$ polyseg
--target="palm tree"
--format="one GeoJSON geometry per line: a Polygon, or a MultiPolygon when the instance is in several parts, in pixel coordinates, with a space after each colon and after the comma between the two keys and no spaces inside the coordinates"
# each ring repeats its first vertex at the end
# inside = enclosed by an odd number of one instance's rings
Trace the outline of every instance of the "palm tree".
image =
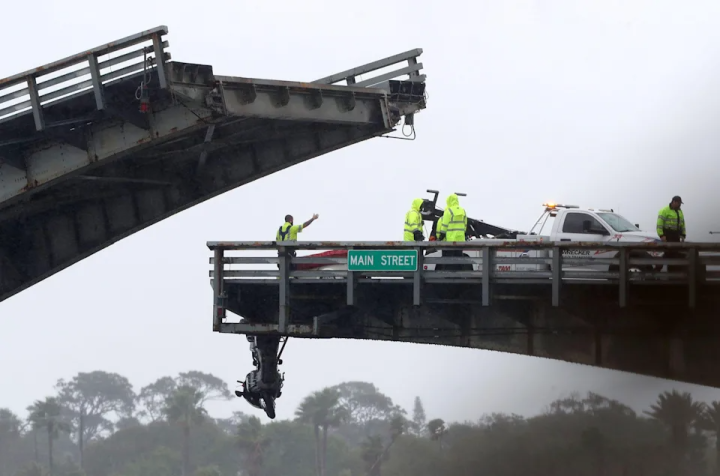
{"type": "Polygon", "coordinates": [[[48,439],[49,476],[53,476],[53,441],[59,437],[60,432],[70,433],[71,429],[69,423],[61,419],[62,408],[56,398],[52,397],[48,397],[43,401],[38,400],[27,409],[30,413],[28,420],[31,422],[33,429],[44,429],[48,433],[48,439]]]}
{"type": "Polygon", "coordinates": [[[249,476],[259,476],[263,461],[263,452],[270,443],[270,439],[265,435],[262,424],[259,418],[253,416],[239,424],[237,430],[237,441],[240,448],[246,455],[246,465],[249,476]]]}
{"type": "Polygon", "coordinates": [[[190,429],[193,424],[199,424],[203,422],[207,414],[206,410],[201,406],[204,395],[197,389],[188,385],[180,386],[167,398],[163,412],[169,423],[176,423],[181,425],[183,432],[183,476],[188,476],[190,473],[190,429]]]}
{"type": "Polygon", "coordinates": [[[327,388],[315,392],[304,399],[296,411],[296,416],[298,421],[313,425],[316,443],[316,467],[318,476],[325,476],[325,468],[327,444],[327,433],[329,428],[336,428],[348,419],[349,413],[345,407],[339,404],[340,394],[338,390],[333,388],[327,388]]]}
{"type": "Polygon", "coordinates": [[[681,471],[680,466],[687,454],[690,428],[698,425],[702,420],[705,407],[703,403],[694,401],[689,392],[680,393],[676,389],[671,392],[664,392],[660,394],[656,403],[652,405],[650,411],[645,411],[646,414],[659,421],[670,429],[670,454],[672,458],[673,474],[677,474],[681,471]]]}

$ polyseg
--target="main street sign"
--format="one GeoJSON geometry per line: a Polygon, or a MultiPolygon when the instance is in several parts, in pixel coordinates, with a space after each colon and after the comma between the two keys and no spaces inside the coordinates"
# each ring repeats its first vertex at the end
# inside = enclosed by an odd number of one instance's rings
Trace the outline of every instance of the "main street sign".
{"type": "Polygon", "coordinates": [[[348,271],[369,271],[392,272],[412,272],[417,270],[417,262],[418,254],[417,250],[348,250],[348,271]]]}

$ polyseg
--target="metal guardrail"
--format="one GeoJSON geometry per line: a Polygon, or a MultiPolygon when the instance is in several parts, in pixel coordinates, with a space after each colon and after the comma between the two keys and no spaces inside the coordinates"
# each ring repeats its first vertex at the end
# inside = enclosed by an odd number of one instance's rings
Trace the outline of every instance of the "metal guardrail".
{"type": "Polygon", "coordinates": [[[209,274],[213,278],[214,300],[214,327],[217,331],[225,315],[225,285],[233,283],[263,283],[279,286],[280,304],[279,330],[287,329],[289,312],[289,289],[291,285],[346,282],[347,286],[347,306],[355,305],[355,288],[357,284],[371,282],[413,285],[413,305],[420,305],[422,288],[425,283],[474,283],[482,287],[482,306],[488,306],[492,303],[491,283],[551,285],[552,306],[560,306],[560,289],[564,284],[587,283],[619,286],[619,307],[627,307],[630,284],[681,285],[688,288],[688,306],[692,308],[696,306],[698,284],[720,284],[720,272],[707,270],[707,266],[720,266],[720,243],[656,243],[532,242],[491,242],[444,243],[441,248],[437,242],[209,242],[207,246],[215,252],[209,263],[215,267],[209,274]],[[293,257],[290,253],[296,250],[334,250],[338,249],[418,250],[418,269],[413,272],[350,271],[340,270],[290,271],[288,264],[347,265],[347,257],[293,257]],[[617,252],[614,258],[568,258],[563,256],[563,251],[578,250],[613,250],[617,252]],[[549,256],[536,258],[497,256],[498,250],[531,250],[550,250],[549,256]],[[481,257],[428,257],[423,254],[441,250],[479,250],[481,257]],[[496,271],[493,267],[498,264],[522,265],[535,264],[547,265],[549,269],[533,271],[496,271]],[[467,271],[444,270],[440,271],[422,269],[425,264],[476,265],[479,270],[467,271]],[[633,266],[661,266],[684,267],[682,272],[629,272],[633,266]],[[237,250],[251,251],[275,250],[276,256],[229,257],[224,253],[237,250]],[[632,253],[680,251],[686,256],[681,258],[649,257],[632,257],[632,253]],[[279,270],[231,270],[228,266],[237,265],[279,264],[279,270]],[[617,271],[565,271],[565,267],[580,267],[590,265],[605,265],[617,267],[617,271]]]}
{"type": "Polygon", "coordinates": [[[170,44],[161,37],[169,32],[167,26],[159,26],[45,65],[4,79],[0,79],[0,123],[13,119],[21,114],[32,112],[37,131],[46,129],[43,113],[43,106],[57,100],[82,93],[89,88],[93,90],[98,111],[106,108],[103,90],[103,85],[113,80],[148,69],[156,69],[159,87],[163,89],[167,88],[167,81],[164,67],[156,68],[158,61],[162,64],[170,60],[170,55],[164,51],[170,44]],[[106,57],[112,53],[138,45],[147,41],[152,41],[152,45],[138,48],[112,58],[106,57]],[[81,63],[87,63],[86,67],[49,78],[51,74],[72,68],[81,63]],[[103,71],[136,58],[142,58],[141,60],[113,71],[103,71]],[[59,87],[52,91],[41,92],[56,86],[59,87]],[[15,86],[26,84],[21,90],[15,86]],[[73,82],[84,78],[81,82],[73,82]]]}
{"type": "Polygon", "coordinates": [[[363,87],[380,87],[389,89],[383,84],[399,76],[408,74],[409,78],[408,81],[417,82],[422,82],[426,79],[425,75],[419,74],[424,64],[418,63],[417,58],[424,52],[418,48],[360,66],[313,81],[313,83],[330,84],[335,84],[345,80],[348,86],[363,87]],[[378,76],[357,82],[356,80],[357,76],[371,73],[403,62],[407,61],[407,66],[378,76]]]}

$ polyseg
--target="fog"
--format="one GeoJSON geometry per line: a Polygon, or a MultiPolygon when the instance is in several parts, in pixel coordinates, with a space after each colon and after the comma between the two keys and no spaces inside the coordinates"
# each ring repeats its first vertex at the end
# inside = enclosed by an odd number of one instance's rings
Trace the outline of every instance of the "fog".
{"type": "MultiPolygon", "coordinates": [[[[208,278],[208,240],[271,240],[285,213],[304,221],[317,211],[321,218],[303,233],[300,240],[399,240],[402,220],[413,198],[425,196],[426,188],[469,194],[460,201],[470,216],[498,225],[529,230],[547,201],[613,209],[644,229],[652,229],[658,212],[676,193],[684,199],[689,241],[709,241],[708,230],[719,230],[717,172],[720,119],[720,3],[700,0],[683,4],[669,1],[580,1],[376,2],[254,2],[219,0],[206,5],[188,1],[109,4],[76,0],[62,2],[34,1],[32,21],[6,21],[0,35],[4,48],[1,78],[161,24],[167,25],[173,60],[213,65],[216,74],[307,81],[420,46],[429,95],[428,108],[416,116],[416,141],[375,139],[314,159],[219,196],[134,235],[0,304],[0,382],[5,382],[1,404],[22,415],[30,401],[52,394],[55,380],[98,369],[121,373],[138,388],[162,376],[197,368],[233,383],[251,370],[245,338],[211,333],[211,290],[208,278]]],[[[292,339],[285,353],[286,388],[278,405],[278,418],[290,418],[301,399],[312,390],[350,380],[371,381],[398,403],[410,409],[415,395],[423,398],[428,415],[450,421],[472,419],[491,411],[531,414],[568,392],[593,390],[643,410],[664,388],[688,389],[698,399],[718,399],[717,390],[571,364],[486,351],[393,343],[292,339]]],[[[261,415],[238,399],[212,406],[214,413],[228,415],[236,410],[261,415]]],[[[6,18],[28,19],[27,4],[5,4],[6,18]]]]}

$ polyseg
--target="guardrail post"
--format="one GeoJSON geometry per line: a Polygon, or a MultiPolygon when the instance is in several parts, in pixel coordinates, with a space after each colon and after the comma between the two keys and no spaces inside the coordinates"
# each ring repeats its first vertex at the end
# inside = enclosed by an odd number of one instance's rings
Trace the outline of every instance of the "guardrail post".
{"type": "MultiPolygon", "coordinates": [[[[347,306],[355,306],[356,302],[355,298],[356,276],[356,272],[348,270],[346,275],[347,293],[346,291],[347,299],[347,306]]],[[[353,248],[349,246],[348,251],[353,248]]],[[[349,257],[348,259],[348,266],[349,264],[349,257]]]]}
{"type": "Polygon", "coordinates": [[[223,296],[224,290],[223,291],[224,278],[223,274],[224,266],[223,260],[224,256],[224,251],[220,248],[214,248],[214,271],[213,292],[214,296],[213,317],[213,332],[219,332],[220,330],[222,321],[225,313],[223,296]]]}
{"type": "Polygon", "coordinates": [[[494,249],[486,245],[482,250],[482,305],[486,307],[491,305],[491,285],[493,253],[494,249]]]}
{"type": "Polygon", "coordinates": [[[167,89],[167,84],[166,73],[164,65],[164,54],[162,40],[159,33],[153,34],[153,46],[155,57],[156,68],[158,77],[159,85],[161,89],[167,89]]]}
{"type": "Polygon", "coordinates": [[[37,132],[45,129],[44,117],[35,77],[33,76],[28,76],[27,81],[29,96],[32,108],[33,116],[37,132]]]}
{"type": "Polygon", "coordinates": [[[552,275],[551,279],[552,293],[552,307],[559,307],[560,303],[560,293],[562,281],[562,249],[559,245],[552,248],[553,253],[552,260],[552,275]]]}
{"type": "Polygon", "coordinates": [[[88,64],[90,71],[93,90],[96,103],[96,108],[99,110],[105,110],[105,101],[103,88],[99,65],[95,54],[90,54],[88,57],[88,64]]]}
{"type": "Polygon", "coordinates": [[[423,248],[416,247],[414,248],[417,252],[417,266],[416,270],[413,275],[413,306],[421,306],[421,294],[423,271],[423,248]]]}
{"type": "Polygon", "coordinates": [[[278,327],[278,331],[282,334],[286,333],[288,328],[290,307],[289,298],[290,297],[289,286],[290,256],[286,247],[282,246],[278,248],[279,254],[280,273],[279,286],[279,306],[278,327]]]}
{"type": "Polygon", "coordinates": [[[687,270],[688,294],[688,305],[691,309],[695,308],[697,299],[697,278],[698,268],[697,264],[698,258],[698,254],[696,248],[692,248],[687,251],[687,259],[688,263],[687,270]]]}
{"type": "Polygon", "coordinates": [[[619,307],[623,308],[627,306],[628,292],[628,250],[624,247],[620,249],[618,254],[619,262],[619,307]]]}

